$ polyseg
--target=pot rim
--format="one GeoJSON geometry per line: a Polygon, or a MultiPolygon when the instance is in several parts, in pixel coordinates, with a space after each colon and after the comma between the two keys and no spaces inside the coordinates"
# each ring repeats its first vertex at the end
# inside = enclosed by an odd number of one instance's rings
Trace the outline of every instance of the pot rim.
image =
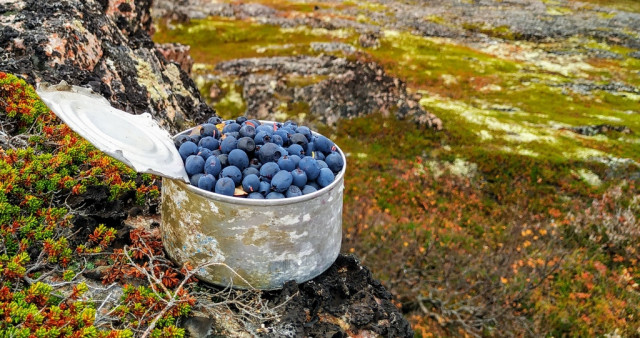
{"type": "MultiPolygon", "coordinates": [[[[323,195],[334,188],[339,184],[343,184],[343,180],[347,166],[347,161],[344,153],[338,145],[334,143],[342,158],[344,165],[342,169],[335,177],[334,181],[329,185],[310,194],[290,198],[272,199],[251,199],[224,195],[213,192],[206,191],[187,183],[175,179],[171,179],[177,183],[182,185],[188,190],[194,193],[211,199],[234,204],[257,206],[273,206],[286,205],[305,202],[314,199],[319,196],[323,195]]],[[[180,135],[191,132],[196,127],[192,127],[173,136],[172,139],[180,135]]],[[[275,121],[259,120],[262,123],[276,123],[275,121]]],[[[314,131],[311,132],[315,135],[322,135],[314,131]]],[[[165,177],[162,179],[170,179],[165,177]]]]}

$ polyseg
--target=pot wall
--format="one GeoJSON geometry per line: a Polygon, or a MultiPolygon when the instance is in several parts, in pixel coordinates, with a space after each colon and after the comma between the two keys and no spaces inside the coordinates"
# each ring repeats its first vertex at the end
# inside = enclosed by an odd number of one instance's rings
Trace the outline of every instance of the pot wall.
{"type": "Polygon", "coordinates": [[[274,200],[251,200],[224,196],[204,191],[177,180],[164,178],[162,189],[162,223],[163,243],[169,255],[179,264],[189,262],[193,268],[209,262],[221,263],[201,269],[196,275],[199,279],[216,284],[241,288],[278,289],[288,280],[294,280],[299,283],[312,279],[326,270],[336,259],[340,251],[342,232],[342,214],[344,169],[330,186],[309,196],[274,200]]]}

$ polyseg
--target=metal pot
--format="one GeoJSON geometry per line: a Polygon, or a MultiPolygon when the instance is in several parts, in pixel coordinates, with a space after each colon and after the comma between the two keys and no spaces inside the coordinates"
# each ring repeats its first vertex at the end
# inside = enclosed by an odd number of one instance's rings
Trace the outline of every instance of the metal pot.
{"type": "Polygon", "coordinates": [[[279,289],[287,280],[294,280],[299,283],[312,279],[328,269],[338,256],[341,244],[343,189],[346,160],[340,149],[345,167],[330,185],[314,193],[292,198],[269,200],[257,200],[226,196],[205,191],[190,185],[181,158],[167,132],[159,127],[148,114],[132,115],[114,108],[102,97],[83,88],[63,84],[55,86],[40,86],[37,91],[47,106],[75,131],[104,152],[130,166],[139,172],[150,173],[162,176],[161,226],[163,243],[169,256],[180,265],[187,263],[198,269],[196,276],[202,280],[220,285],[240,288],[279,289]]]}

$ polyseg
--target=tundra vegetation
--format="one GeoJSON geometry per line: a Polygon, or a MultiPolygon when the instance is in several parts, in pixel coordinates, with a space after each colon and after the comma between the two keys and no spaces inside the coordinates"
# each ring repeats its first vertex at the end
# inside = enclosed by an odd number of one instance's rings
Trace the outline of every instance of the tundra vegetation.
{"type": "MultiPolygon", "coordinates": [[[[640,118],[640,62],[637,51],[623,41],[581,34],[536,40],[505,24],[458,23],[441,12],[424,16],[423,22],[484,36],[492,43],[417,34],[393,20],[401,13],[393,2],[303,2],[266,0],[259,3],[276,9],[283,18],[311,17],[327,21],[338,19],[383,27],[374,46],[364,47],[355,28],[283,27],[247,17],[211,17],[183,23],[158,22],[155,41],[187,43],[196,62],[192,75],[221,117],[232,118],[247,111],[246,94],[237,76],[216,70],[216,63],[242,58],[308,55],[328,55],[356,62],[375,62],[404,83],[423,109],[440,117],[445,128],[438,132],[383,111],[326,125],[310,112],[309,103],[281,96],[274,116],[312,125],[337,143],[348,156],[343,215],[344,236],[343,251],[356,253],[393,294],[418,336],[468,335],[475,336],[572,336],[637,335],[640,328],[639,292],[640,200],[640,118]],[[317,50],[312,44],[327,42],[351,45],[356,52],[317,50]]],[[[192,310],[200,291],[192,276],[193,267],[174,267],[164,255],[156,226],[118,230],[104,224],[73,225],[72,219],[82,219],[82,201],[90,198],[106,203],[127,203],[148,210],[156,207],[159,193],[153,175],[140,175],[96,150],[50,113],[29,85],[10,74],[0,73],[0,329],[9,336],[184,336],[184,330],[175,324],[192,310]],[[102,285],[84,277],[90,273],[101,275],[102,285]],[[116,296],[110,291],[113,284],[126,285],[116,296]]],[[[633,0],[616,2],[617,11],[603,6],[608,1],[542,1],[546,15],[561,17],[594,10],[605,20],[640,9],[633,0]]],[[[300,89],[328,80],[326,74],[289,74],[284,81],[287,88],[300,89]]],[[[213,297],[218,304],[239,308],[248,303],[269,319],[269,309],[252,296],[240,299],[213,297]]]]}
{"type": "MultiPolygon", "coordinates": [[[[640,60],[634,49],[619,40],[580,34],[542,39],[532,38],[505,25],[448,18],[445,10],[423,17],[424,21],[484,37],[480,43],[461,32],[458,37],[435,37],[402,27],[402,5],[392,1],[362,2],[252,1],[277,10],[275,15],[197,18],[185,23],[160,21],[154,39],[159,42],[177,42],[189,45],[196,64],[192,73],[204,95],[223,117],[256,113],[247,107],[250,92],[243,91],[241,79],[215,66],[238,58],[263,58],[304,55],[327,56],[382,65],[386,72],[406,83],[408,94],[418,97],[420,106],[443,120],[444,130],[437,132],[383,111],[326,125],[310,112],[308,103],[289,97],[279,97],[274,116],[311,124],[337,142],[348,155],[343,221],[344,233],[343,251],[356,253],[393,294],[419,336],[465,335],[480,336],[528,335],[587,336],[611,334],[636,335],[640,327],[638,271],[640,147],[637,135],[640,125],[640,60]],[[380,27],[376,46],[364,48],[357,28],[276,25],[276,18],[313,18],[309,22],[343,20],[380,27]],[[354,51],[313,49],[314,43],[348,44],[354,51]]],[[[607,19],[621,14],[605,1],[542,1],[543,14],[556,18],[579,13],[607,19]]],[[[280,77],[293,92],[327,80],[327,76],[297,72],[280,77]]],[[[614,4],[618,10],[639,11],[635,1],[614,4]]],[[[248,2],[230,2],[238,7],[248,2]]]]}

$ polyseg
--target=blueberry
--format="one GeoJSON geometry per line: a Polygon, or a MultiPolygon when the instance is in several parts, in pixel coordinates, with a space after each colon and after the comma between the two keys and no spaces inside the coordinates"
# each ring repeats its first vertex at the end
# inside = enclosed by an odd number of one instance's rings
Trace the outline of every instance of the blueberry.
{"type": "Polygon", "coordinates": [[[199,179],[205,174],[196,174],[192,176],[190,176],[190,184],[194,186],[198,186],[198,183],[199,179]]]}
{"type": "Polygon", "coordinates": [[[282,152],[279,150],[279,146],[273,143],[268,143],[263,145],[257,153],[258,159],[264,164],[268,162],[272,162],[276,160],[282,156],[282,152]]]}
{"type": "Polygon", "coordinates": [[[235,123],[235,121],[232,122],[224,126],[222,133],[239,132],[240,128],[241,130],[241,125],[237,123],[235,123]]]}
{"type": "Polygon", "coordinates": [[[311,156],[313,153],[315,149],[314,143],[313,142],[309,142],[306,147],[305,150],[305,154],[309,154],[311,156]]]}
{"type": "Polygon", "coordinates": [[[227,136],[225,137],[231,136],[237,139],[239,139],[241,137],[239,132],[228,132],[225,134],[223,134],[227,136]]]}
{"type": "Polygon", "coordinates": [[[299,169],[296,169],[291,172],[293,181],[292,180],[292,184],[300,188],[303,188],[306,184],[307,180],[307,176],[305,172],[302,170],[298,168],[299,169]]]}
{"type": "Polygon", "coordinates": [[[317,183],[313,181],[309,181],[307,184],[307,185],[312,187],[317,190],[321,189],[321,188],[317,183]]]}
{"type": "Polygon", "coordinates": [[[292,181],[292,177],[291,173],[285,170],[281,170],[275,175],[274,175],[271,181],[271,186],[274,191],[283,193],[284,192],[291,186],[292,181]]]}
{"type": "Polygon", "coordinates": [[[219,138],[220,134],[219,131],[215,125],[216,124],[206,123],[201,126],[200,133],[202,137],[212,137],[219,138]]]}
{"type": "Polygon", "coordinates": [[[261,193],[257,192],[253,192],[248,195],[247,198],[252,199],[263,199],[265,198],[261,193]]]}
{"type": "Polygon", "coordinates": [[[260,190],[260,181],[257,175],[253,174],[246,176],[242,181],[242,186],[244,191],[248,193],[257,192],[260,190]]]}
{"type": "Polygon", "coordinates": [[[183,135],[179,135],[174,138],[174,143],[177,149],[179,149],[182,144],[188,141],[190,141],[190,137],[187,135],[181,134],[183,135]]]}
{"type": "Polygon", "coordinates": [[[284,155],[288,156],[289,154],[289,153],[286,149],[281,146],[278,146],[278,150],[281,154],[281,156],[286,156],[284,155]]]}
{"type": "Polygon", "coordinates": [[[219,141],[213,137],[209,136],[206,136],[201,139],[198,144],[201,147],[209,149],[213,151],[219,148],[219,141]]]}
{"type": "Polygon", "coordinates": [[[241,183],[242,179],[242,174],[239,168],[235,166],[231,165],[226,167],[220,172],[220,177],[228,177],[232,179],[235,185],[239,185],[241,183]]]}
{"type": "Polygon", "coordinates": [[[297,128],[297,123],[291,120],[286,120],[283,126],[284,127],[290,127],[297,128]]]}
{"type": "Polygon", "coordinates": [[[260,175],[261,177],[264,181],[271,182],[271,179],[277,174],[280,169],[279,167],[276,163],[272,162],[268,162],[268,163],[263,164],[261,168],[260,169],[260,175]]]}
{"type": "Polygon", "coordinates": [[[312,138],[312,134],[310,129],[308,127],[304,126],[301,126],[296,129],[296,132],[302,134],[306,137],[309,142],[311,142],[312,138]]]}
{"type": "Polygon", "coordinates": [[[247,117],[243,116],[238,116],[235,121],[237,122],[235,123],[242,124],[248,120],[247,117]]]}
{"type": "Polygon", "coordinates": [[[215,186],[216,180],[214,176],[209,174],[205,175],[203,175],[199,178],[198,183],[198,188],[208,191],[213,191],[215,186]]]}
{"type": "Polygon", "coordinates": [[[303,149],[307,147],[308,142],[307,137],[300,133],[296,133],[292,135],[291,134],[290,140],[291,144],[297,144],[303,147],[303,149]]]}
{"type": "Polygon", "coordinates": [[[331,169],[327,168],[322,168],[321,170],[320,168],[320,173],[317,179],[317,183],[322,187],[326,187],[327,186],[333,182],[335,177],[331,169]]]}
{"type": "Polygon", "coordinates": [[[263,131],[260,131],[259,133],[258,131],[254,138],[254,141],[256,145],[263,145],[267,143],[271,142],[271,136],[267,133],[263,131]]]}
{"type": "Polygon", "coordinates": [[[221,123],[224,121],[219,117],[215,116],[208,119],[207,123],[210,123],[216,125],[221,123]]]}
{"type": "Polygon", "coordinates": [[[292,185],[287,189],[286,193],[286,197],[289,198],[300,196],[304,195],[303,194],[299,187],[295,186],[296,185],[292,185]]]}
{"type": "Polygon", "coordinates": [[[290,133],[285,129],[278,129],[275,133],[274,131],[274,136],[279,136],[282,138],[283,146],[288,146],[289,144],[289,135],[293,134],[291,133],[290,133]]]}
{"type": "Polygon", "coordinates": [[[219,194],[230,196],[234,196],[235,186],[234,182],[231,178],[227,177],[224,177],[219,179],[215,185],[215,192],[219,194]]]}
{"type": "Polygon", "coordinates": [[[203,157],[204,160],[205,158],[205,161],[211,156],[213,155],[213,152],[207,148],[199,148],[198,151],[197,155],[203,157]]]}
{"type": "Polygon", "coordinates": [[[256,128],[256,133],[259,134],[260,132],[264,132],[270,136],[272,136],[274,131],[273,127],[272,125],[268,125],[264,124],[266,125],[261,125],[257,127],[256,128]]]}
{"type": "Polygon", "coordinates": [[[243,125],[240,129],[239,132],[242,137],[248,137],[252,139],[256,136],[256,131],[254,126],[246,124],[247,125],[243,125]]]}
{"type": "Polygon", "coordinates": [[[280,146],[283,146],[283,140],[281,136],[279,135],[275,135],[275,133],[272,137],[271,141],[276,144],[280,146]]]}
{"type": "Polygon", "coordinates": [[[305,153],[303,147],[297,144],[293,144],[289,146],[287,150],[288,150],[289,155],[305,156],[304,155],[305,153]]]}
{"type": "Polygon", "coordinates": [[[243,177],[245,177],[253,174],[254,175],[258,176],[259,174],[259,170],[256,168],[252,167],[248,167],[244,169],[242,173],[243,173],[243,177]]]}
{"type": "Polygon", "coordinates": [[[252,158],[249,165],[251,168],[260,169],[262,165],[259,160],[260,159],[254,158],[252,158]]]}
{"type": "Polygon", "coordinates": [[[271,191],[271,187],[269,182],[264,181],[260,181],[259,191],[260,193],[265,195],[269,193],[271,191]]]}
{"type": "Polygon", "coordinates": [[[314,143],[315,145],[316,150],[322,151],[326,154],[328,154],[334,151],[334,147],[335,147],[333,142],[324,136],[320,135],[319,135],[314,143]]]}
{"type": "Polygon", "coordinates": [[[237,146],[238,149],[242,150],[248,154],[254,152],[256,145],[254,139],[249,137],[240,137],[242,138],[238,139],[237,146]]]}
{"type": "Polygon", "coordinates": [[[277,163],[281,170],[292,171],[295,169],[295,163],[286,155],[278,159],[277,163]]]}
{"type": "Polygon", "coordinates": [[[195,155],[197,152],[197,148],[198,148],[196,144],[190,141],[187,141],[180,146],[178,151],[184,162],[189,155],[195,155]]]}
{"type": "Polygon", "coordinates": [[[325,156],[323,152],[319,151],[314,151],[311,156],[318,160],[325,160],[326,157],[325,156]]]}
{"type": "Polygon", "coordinates": [[[287,136],[289,137],[293,134],[296,133],[295,130],[295,128],[293,128],[290,126],[282,126],[284,127],[278,130],[283,130],[287,132],[287,136]]]}
{"type": "Polygon", "coordinates": [[[290,159],[295,163],[293,164],[297,167],[298,166],[299,162],[301,159],[301,157],[297,155],[288,155],[290,159]]]}
{"type": "Polygon", "coordinates": [[[311,181],[316,180],[320,173],[320,168],[316,160],[309,156],[305,156],[305,157],[301,159],[298,165],[298,167],[304,171],[305,171],[306,175],[307,175],[307,179],[311,181]]]}
{"type": "Polygon", "coordinates": [[[326,162],[321,160],[316,160],[318,164],[321,169],[324,168],[328,168],[328,166],[326,162]]]}
{"type": "Polygon", "coordinates": [[[332,152],[334,153],[331,153],[327,156],[326,157],[325,161],[329,168],[330,169],[335,173],[341,171],[344,165],[344,162],[341,155],[336,152],[332,152]]]}
{"type": "Polygon", "coordinates": [[[281,199],[286,197],[281,193],[277,192],[271,192],[266,195],[266,199],[281,199]]]}
{"type": "Polygon", "coordinates": [[[204,170],[205,174],[210,174],[216,177],[218,176],[222,169],[222,166],[221,162],[217,156],[211,156],[205,161],[204,170]]]}
{"type": "Polygon", "coordinates": [[[314,187],[310,185],[305,185],[303,189],[302,190],[303,195],[306,195],[317,191],[318,190],[314,187]]]}
{"type": "Polygon", "coordinates": [[[235,149],[230,152],[228,156],[228,160],[230,165],[238,167],[240,170],[244,170],[245,168],[249,166],[249,159],[246,153],[242,150],[238,149],[235,149]]]}
{"type": "Polygon", "coordinates": [[[232,150],[237,148],[237,140],[235,137],[231,136],[227,136],[222,141],[220,146],[220,150],[225,154],[229,154],[232,150]]]}
{"type": "Polygon", "coordinates": [[[197,173],[202,173],[204,169],[205,161],[201,156],[193,155],[191,155],[186,159],[185,164],[185,169],[187,173],[187,174],[192,175],[199,174],[197,173]]]}
{"type": "Polygon", "coordinates": [[[191,142],[196,143],[194,144],[198,144],[202,137],[201,135],[197,135],[193,134],[194,135],[190,135],[191,142]]]}
{"type": "Polygon", "coordinates": [[[229,165],[228,159],[228,155],[226,154],[220,154],[222,155],[218,155],[217,157],[219,160],[221,164],[222,168],[223,168],[229,165]]]}
{"type": "Polygon", "coordinates": [[[218,156],[222,154],[222,151],[219,149],[215,149],[217,150],[213,150],[212,153],[213,155],[218,156]]]}

